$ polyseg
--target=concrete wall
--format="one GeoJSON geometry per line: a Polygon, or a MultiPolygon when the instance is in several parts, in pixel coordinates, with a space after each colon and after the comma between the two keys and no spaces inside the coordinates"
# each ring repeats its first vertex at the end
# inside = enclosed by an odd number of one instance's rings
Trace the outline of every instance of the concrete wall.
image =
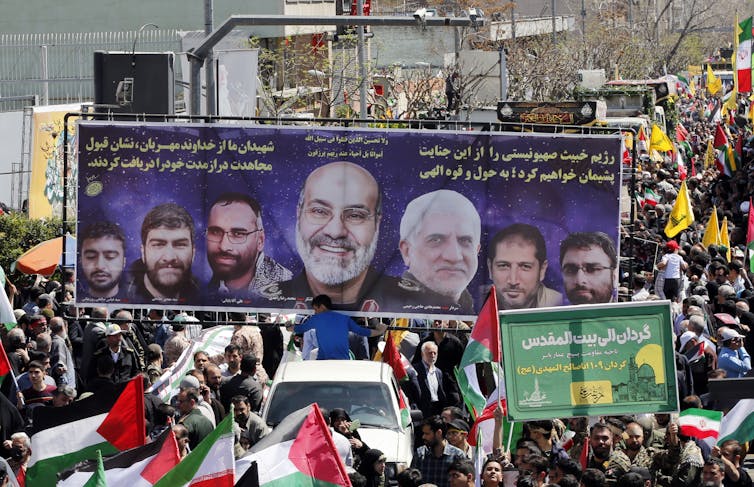
{"type": "Polygon", "coordinates": [[[375,26],[371,28],[375,36],[371,41],[371,58],[377,67],[385,67],[395,64],[401,64],[407,67],[416,66],[416,62],[428,63],[434,66],[443,66],[445,53],[454,52],[455,40],[454,27],[432,27],[424,29],[418,26],[412,27],[397,27],[375,26]]]}

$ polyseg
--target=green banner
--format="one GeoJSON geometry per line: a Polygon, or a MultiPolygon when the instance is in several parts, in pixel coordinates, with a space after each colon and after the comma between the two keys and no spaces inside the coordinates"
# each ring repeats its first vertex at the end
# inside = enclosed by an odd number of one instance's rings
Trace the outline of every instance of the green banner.
{"type": "Polygon", "coordinates": [[[519,421],[565,417],[670,412],[678,411],[678,401],[670,308],[669,301],[657,302],[623,303],[509,311],[501,312],[502,344],[509,420],[519,421]]]}

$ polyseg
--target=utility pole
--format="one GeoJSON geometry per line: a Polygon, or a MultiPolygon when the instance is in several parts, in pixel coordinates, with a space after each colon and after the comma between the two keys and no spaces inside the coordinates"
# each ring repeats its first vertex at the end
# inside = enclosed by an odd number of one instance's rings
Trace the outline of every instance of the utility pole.
{"type": "Polygon", "coordinates": [[[552,24],[552,43],[556,45],[556,16],[555,18],[556,13],[555,8],[556,10],[556,0],[551,0],[551,4],[552,24]]]}
{"type": "MultiPolygon", "coordinates": [[[[206,90],[206,111],[208,115],[216,115],[216,97],[214,59],[212,50],[210,50],[207,55],[205,66],[206,90]]],[[[205,0],[204,6],[205,22],[205,35],[210,35],[213,30],[213,0],[205,0]]]]}
{"type": "MultiPolygon", "coordinates": [[[[365,58],[365,40],[364,25],[358,25],[357,27],[358,41],[357,52],[360,75],[360,119],[367,119],[367,72],[365,58]]],[[[357,16],[363,16],[363,0],[357,0],[357,16]]]]}

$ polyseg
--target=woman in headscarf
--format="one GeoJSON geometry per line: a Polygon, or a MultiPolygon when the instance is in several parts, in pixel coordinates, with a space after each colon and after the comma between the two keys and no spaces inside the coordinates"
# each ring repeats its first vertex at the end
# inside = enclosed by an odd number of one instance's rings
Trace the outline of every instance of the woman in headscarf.
{"type": "Polygon", "coordinates": [[[329,417],[332,428],[337,432],[346,437],[351,445],[352,454],[354,460],[353,467],[357,470],[363,457],[369,448],[362,440],[356,428],[353,428],[352,420],[346,411],[341,408],[335,408],[330,411],[329,417]]]}
{"type": "Polygon", "coordinates": [[[367,480],[366,487],[386,487],[388,483],[385,475],[386,457],[380,450],[374,449],[368,449],[364,454],[360,465],[357,469],[358,472],[365,476],[367,480]]]}

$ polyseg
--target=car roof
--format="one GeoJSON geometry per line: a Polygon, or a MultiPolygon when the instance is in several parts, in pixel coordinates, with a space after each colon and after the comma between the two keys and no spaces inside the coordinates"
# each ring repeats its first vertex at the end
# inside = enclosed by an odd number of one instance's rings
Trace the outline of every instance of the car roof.
{"type": "Polygon", "coordinates": [[[388,365],[382,362],[359,360],[311,360],[305,361],[286,362],[280,365],[274,378],[274,382],[305,382],[310,381],[331,382],[389,382],[392,371],[388,365]]]}

